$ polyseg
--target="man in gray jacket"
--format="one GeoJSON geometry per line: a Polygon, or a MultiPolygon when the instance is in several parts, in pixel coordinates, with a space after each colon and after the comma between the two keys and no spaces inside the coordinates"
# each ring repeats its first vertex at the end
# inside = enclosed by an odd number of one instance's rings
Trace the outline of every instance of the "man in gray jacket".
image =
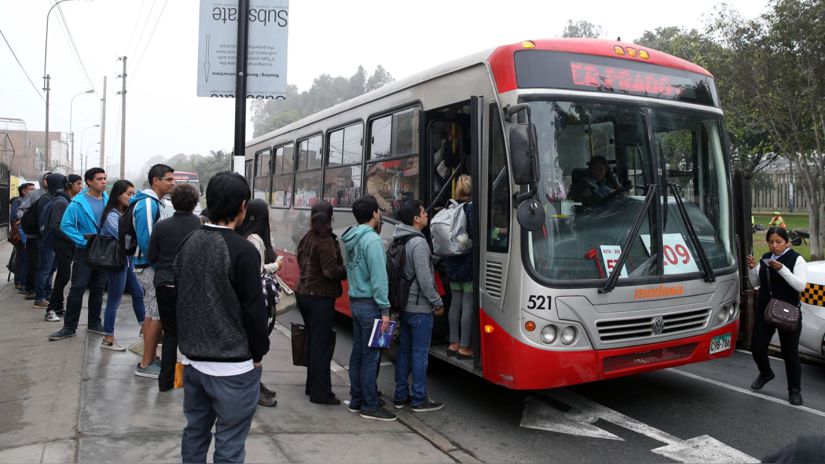
{"type": "Polygon", "coordinates": [[[409,237],[406,241],[404,265],[402,271],[404,276],[412,281],[409,296],[400,317],[400,335],[396,361],[394,405],[397,410],[409,404],[413,412],[435,411],[444,408],[443,403],[429,399],[427,392],[427,381],[428,353],[431,341],[433,322],[433,315],[443,315],[443,302],[436,291],[430,246],[421,231],[428,226],[428,215],[421,202],[407,197],[398,202],[396,209],[397,218],[403,223],[397,226],[394,232],[393,240],[409,237]],[[412,375],[412,396],[408,380],[410,374],[412,375]]]}

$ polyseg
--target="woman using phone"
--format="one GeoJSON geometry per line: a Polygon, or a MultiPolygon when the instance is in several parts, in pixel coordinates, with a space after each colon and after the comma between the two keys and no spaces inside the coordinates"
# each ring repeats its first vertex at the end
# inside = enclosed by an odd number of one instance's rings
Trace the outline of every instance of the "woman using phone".
{"type": "MultiPolygon", "coordinates": [[[[765,321],[763,314],[771,298],[775,298],[799,307],[801,292],[805,290],[807,279],[807,267],[804,258],[790,248],[789,237],[785,229],[778,227],[770,227],[765,235],[770,249],[758,262],[749,254],[747,261],[750,270],[749,278],[752,285],[758,288],[758,295],[753,316],[753,325],[751,347],[753,358],[759,370],[759,376],[752,382],[751,389],[758,390],[775,377],[770,365],[768,354],[768,347],[776,328],[765,321]]],[[[798,350],[802,319],[793,331],[778,330],[782,355],[785,362],[790,405],[802,405],[801,386],[801,366],[798,350]]]]}

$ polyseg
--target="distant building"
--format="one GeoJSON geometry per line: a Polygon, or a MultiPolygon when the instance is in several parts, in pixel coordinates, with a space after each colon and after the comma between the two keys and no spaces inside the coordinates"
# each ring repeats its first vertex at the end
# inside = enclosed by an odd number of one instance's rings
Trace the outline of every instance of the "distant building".
{"type": "MultiPolygon", "coordinates": [[[[46,170],[45,161],[45,144],[47,139],[45,132],[28,130],[24,121],[18,119],[0,118],[0,156],[12,175],[29,179],[35,179],[41,171],[46,170]]],[[[56,170],[66,173],[70,173],[70,154],[68,142],[64,141],[62,132],[49,132],[48,139],[50,150],[51,166],[56,170]]]]}

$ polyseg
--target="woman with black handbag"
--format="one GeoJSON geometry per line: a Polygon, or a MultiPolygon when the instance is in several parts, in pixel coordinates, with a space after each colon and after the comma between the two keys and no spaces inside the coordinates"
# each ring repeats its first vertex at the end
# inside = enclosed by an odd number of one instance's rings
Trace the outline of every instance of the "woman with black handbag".
{"type": "MultiPolygon", "coordinates": [[[[114,328],[117,311],[126,287],[128,286],[132,300],[132,305],[138,324],[142,325],[145,313],[144,292],[134,273],[134,265],[130,256],[126,256],[122,270],[107,271],[108,289],[107,301],[104,313],[104,337],[101,343],[101,348],[117,351],[125,351],[125,347],[116,343],[114,336],[114,328]]],[[[119,220],[128,207],[130,200],[136,193],[134,185],[130,181],[121,179],[114,183],[109,198],[102,215],[102,222],[99,235],[117,240],[119,220]]]]}
{"type": "Polygon", "coordinates": [[[801,292],[805,290],[807,279],[807,266],[805,260],[791,248],[787,231],[779,227],[770,227],[765,235],[770,251],[764,254],[758,262],[751,255],[746,258],[750,269],[749,278],[752,285],[759,288],[753,319],[751,347],[753,358],[759,370],[759,376],[752,382],[751,389],[758,390],[775,377],[770,365],[768,354],[768,347],[774,331],[778,329],[782,355],[785,362],[790,405],[802,405],[801,386],[801,363],[799,357],[798,348],[801,331],[801,317],[799,310],[801,292]]]}
{"type": "Polygon", "coordinates": [[[336,298],[342,295],[341,281],[346,280],[346,270],[336,235],[332,233],[333,208],[329,202],[320,201],[311,208],[310,228],[299,242],[297,253],[300,277],[296,294],[297,303],[303,319],[308,337],[309,359],[305,392],[312,403],[328,405],[340,405],[331,388],[330,366],[334,347],[334,334],[333,327],[336,298]]]}

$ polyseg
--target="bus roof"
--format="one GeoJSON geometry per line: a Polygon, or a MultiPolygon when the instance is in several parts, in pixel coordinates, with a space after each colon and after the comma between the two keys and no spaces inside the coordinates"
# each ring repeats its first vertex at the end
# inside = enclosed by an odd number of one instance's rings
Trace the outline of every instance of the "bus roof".
{"type": "Polygon", "coordinates": [[[429,80],[480,64],[489,64],[493,72],[498,90],[501,93],[517,88],[513,52],[524,49],[543,50],[585,54],[617,58],[614,47],[619,46],[625,49],[629,48],[648,51],[649,59],[644,59],[638,56],[632,57],[625,55],[621,58],[693,72],[713,77],[707,70],[686,60],[646,47],[627,42],[598,39],[572,38],[547,39],[524,41],[481,51],[439,65],[338,104],[283,127],[257,137],[246,142],[247,147],[345,111],[354,108],[429,80]]]}

